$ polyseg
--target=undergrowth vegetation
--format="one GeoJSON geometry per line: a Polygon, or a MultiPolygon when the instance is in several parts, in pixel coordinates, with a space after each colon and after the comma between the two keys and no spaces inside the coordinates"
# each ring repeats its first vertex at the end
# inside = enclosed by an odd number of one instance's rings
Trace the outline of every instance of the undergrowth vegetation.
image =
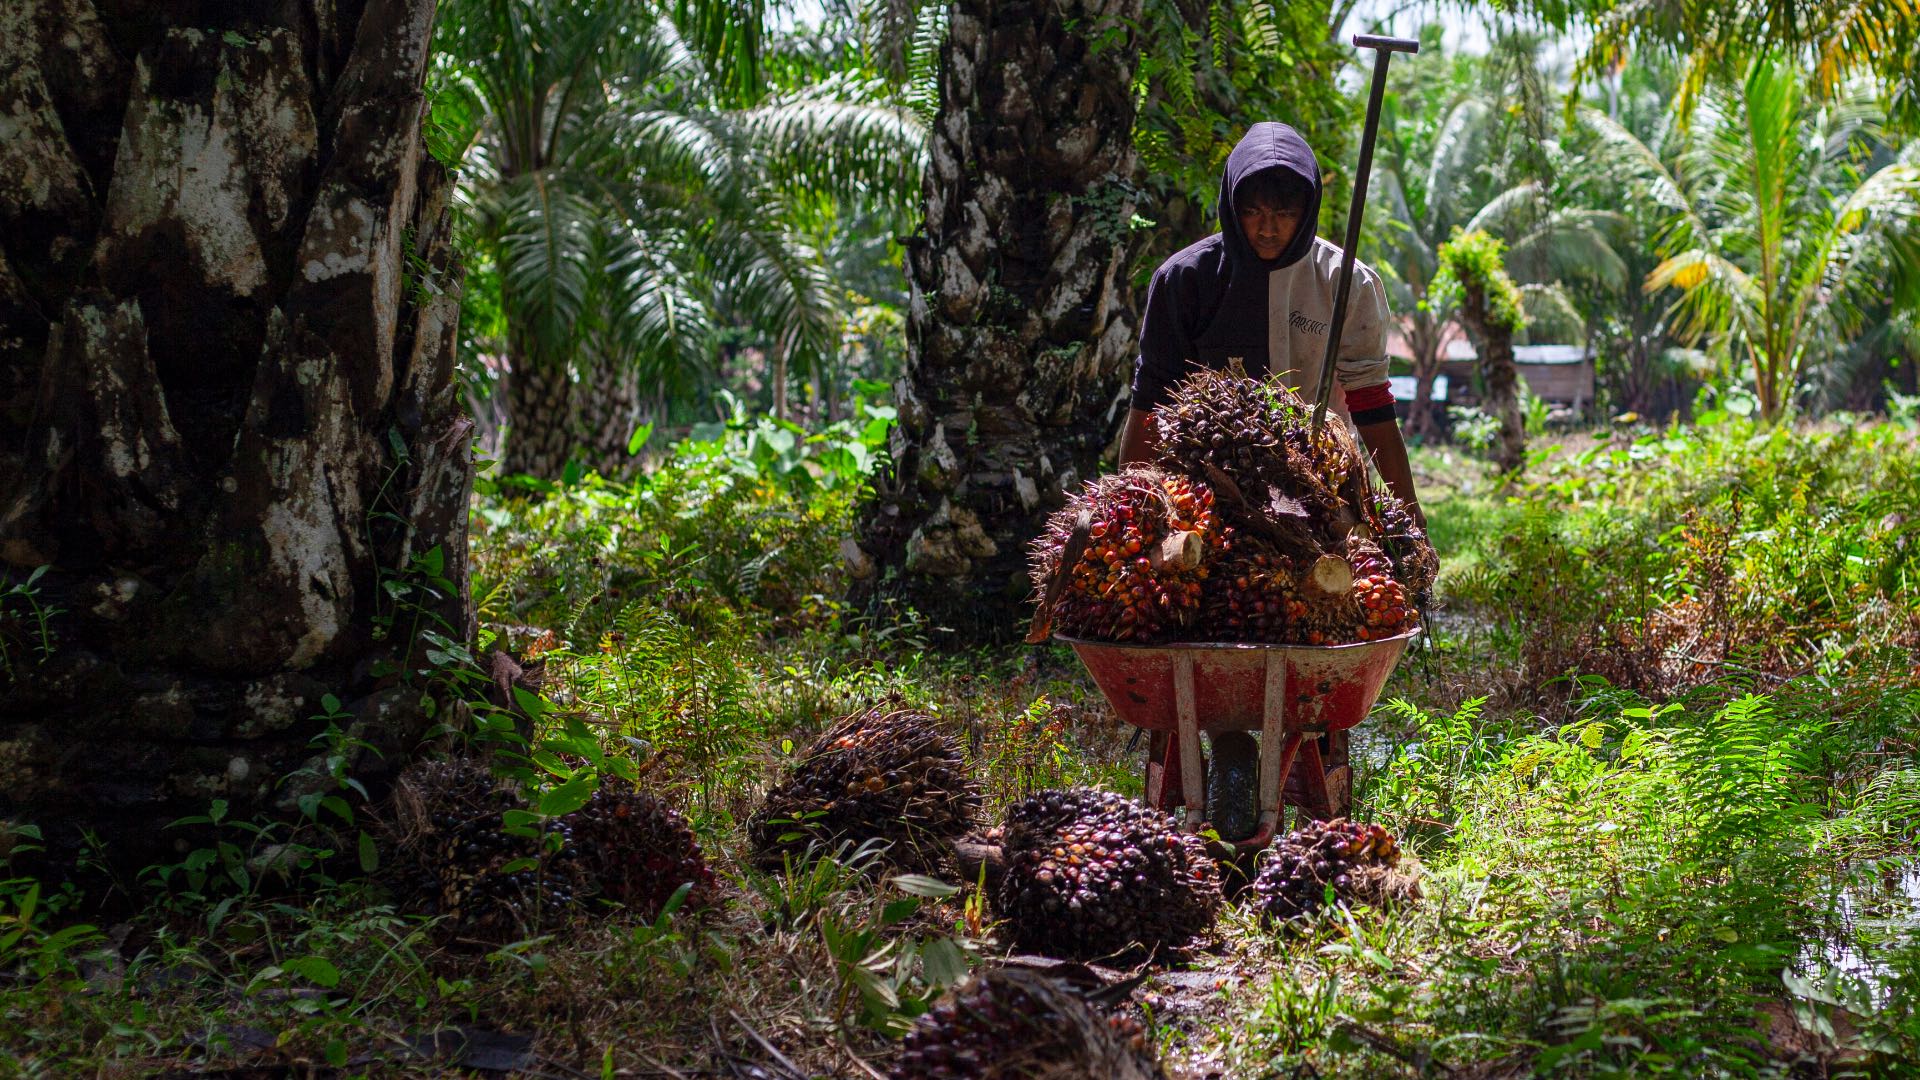
{"type": "MultiPolygon", "coordinates": [[[[1769,429],[1730,419],[1540,451],[1527,488],[1496,490],[1479,466],[1424,451],[1417,457],[1445,570],[1429,645],[1404,658],[1373,718],[1355,733],[1356,815],[1386,826],[1424,866],[1422,902],[1391,914],[1330,907],[1296,935],[1278,935],[1232,910],[1207,946],[1154,971],[1136,996],[1150,1032],[1184,1076],[1899,1075],[1920,1057],[1920,869],[1920,667],[1920,456],[1909,433],[1888,424],[1769,429]]],[[[715,907],[561,913],[508,944],[466,942],[399,904],[377,804],[348,782],[354,718],[338,715],[294,827],[225,821],[223,806],[182,827],[183,859],[130,882],[61,887],[32,873],[31,829],[7,837],[10,871],[0,883],[0,1025],[6,1074],[123,1074],[245,1065],[442,1075],[459,1061],[422,1037],[458,1028],[524,1067],[602,1075],[718,1074],[787,1057],[806,1075],[853,1076],[888,1067],[906,1024],[1000,945],[980,879],[891,873],[868,847],[816,848],[771,873],[750,865],[745,822],[772,779],[833,718],[888,696],[931,713],[959,739],[994,820],[1009,801],[1045,787],[1091,784],[1138,795],[1141,751],[1063,649],[936,654],[909,613],[854,612],[841,604],[839,541],[850,529],[874,432],[858,421],[824,437],[744,420],[677,447],[632,482],[485,488],[473,509],[481,655],[439,650],[421,671],[449,696],[452,725],[430,752],[484,746],[529,800],[510,822],[535,837],[601,785],[639,785],[685,811],[726,894],[715,907]],[[482,672],[486,649],[510,650],[523,670],[503,700],[482,672]],[[110,898],[127,914],[94,920],[87,902],[110,898]]]]}

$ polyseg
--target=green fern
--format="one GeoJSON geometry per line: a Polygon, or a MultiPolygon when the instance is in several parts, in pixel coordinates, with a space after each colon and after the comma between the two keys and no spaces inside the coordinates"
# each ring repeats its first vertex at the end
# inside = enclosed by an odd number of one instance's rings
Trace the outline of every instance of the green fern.
{"type": "Polygon", "coordinates": [[[948,33],[948,6],[943,3],[928,3],[921,8],[917,16],[908,53],[906,101],[924,127],[931,128],[937,116],[940,100],[939,74],[940,54],[948,33]]]}

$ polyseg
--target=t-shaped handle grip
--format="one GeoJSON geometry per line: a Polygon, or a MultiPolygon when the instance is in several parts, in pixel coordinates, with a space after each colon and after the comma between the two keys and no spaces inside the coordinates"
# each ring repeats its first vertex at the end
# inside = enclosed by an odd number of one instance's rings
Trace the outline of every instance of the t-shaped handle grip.
{"type": "Polygon", "coordinates": [[[1373,35],[1359,34],[1354,36],[1353,43],[1356,47],[1376,49],[1391,52],[1418,53],[1421,45],[1417,40],[1373,35]]]}

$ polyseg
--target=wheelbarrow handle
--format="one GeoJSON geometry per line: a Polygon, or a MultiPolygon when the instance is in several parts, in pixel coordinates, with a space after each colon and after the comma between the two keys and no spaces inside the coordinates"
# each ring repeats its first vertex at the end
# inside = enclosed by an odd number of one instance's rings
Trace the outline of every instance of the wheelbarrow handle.
{"type": "Polygon", "coordinates": [[[1414,39],[1396,38],[1378,35],[1356,34],[1352,40],[1355,47],[1376,49],[1385,52],[1400,52],[1415,54],[1420,51],[1420,43],[1414,39]]]}
{"type": "Polygon", "coordinates": [[[1374,146],[1376,142],[1388,68],[1391,57],[1395,52],[1418,53],[1419,41],[1371,35],[1356,35],[1353,39],[1355,46],[1377,50],[1336,289],[1334,307],[1312,415],[1311,431],[1316,442],[1324,423],[1349,299],[1352,273],[1363,217],[1374,146]]]}

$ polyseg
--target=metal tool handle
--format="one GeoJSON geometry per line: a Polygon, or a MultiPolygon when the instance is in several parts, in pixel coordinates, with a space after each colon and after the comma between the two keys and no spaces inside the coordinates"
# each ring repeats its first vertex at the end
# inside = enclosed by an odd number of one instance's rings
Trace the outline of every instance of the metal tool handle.
{"type": "Polygon", "coordinates": [[[1322,364],[1312,419],[1312,433],[1316,440],[1322,428],[1333,382],[1334,370],[1348,304],[1355,251],[1358,243],[1389,62],[1395,52],[1418,53],[1419,41],[1370,35],[1355,35],[1353,42],[1357,47],[1376,49],[1376,56],[1356,174],[1336,288],[1335,300],[1325,356],[1322,364]]]}

